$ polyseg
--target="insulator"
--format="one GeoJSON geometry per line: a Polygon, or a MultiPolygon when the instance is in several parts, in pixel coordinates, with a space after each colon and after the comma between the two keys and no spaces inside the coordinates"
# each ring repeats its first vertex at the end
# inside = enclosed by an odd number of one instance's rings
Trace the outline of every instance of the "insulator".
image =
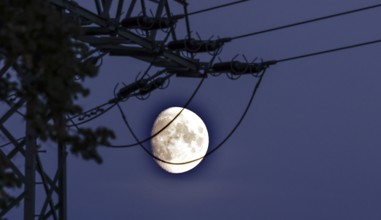
{"type": "Polygon", "coordinates": [[[140,89],[139,94],[139,95],[143,96],[147,94],[156,89],[157,89],[163,85],[164,85],[164,84],[167,79],[166,77],[160,77],[162,78],[158,78],[153,81],[142,88],[140,89]]]}
{"type": "Polygon", "coordinates": [[[167,73],[176,74],[177,77],[181,77],[196,78],[206,77],[208,75],[206,74],[202,74],[198,71],[196,70],[192,70],[185,68],[186,69],[178,68],[167,68],[166,71],[167,73]]]}
{"type": "Polygon", "coordinates": [[[129,28],[135,28],[147,30],[163,29],[172,27],[177,21],[177,19],[163,18],[158,18],[143,16],[137,16],[139,17],[134,17],[126,18],[121,21],[121,25],[124,27],[129,28]]]}
{"type": "Polygon", "coordinates": [[[138,16],[140,17],[136,17],[126,18],[121,21],[121,25],[124,27],[128,28],[132,28],[139,27],[139,24],[142,23],[143,18],[145,17],[142,16],[138,16]]]}
{"type": "Polygon", "coordinates": [[[196,40],[192,38],[188,39],[176,40],[171,42],[167,45],[169,49],[174,50],[183,50],[189,52],[194,52],[198,53],[214,51],[220,49],[224,44],[224,43],[229,41],[232,39],[227,38],[215,40],[196,40]]]}
{"type": "Polygon", "coordinates": [[[117,97],[121,99],[128,97],[131,93],[147,85],[147,80],[139,80],[120,89],[118,93],[117,92],[117,97]]]}
{"type": "Polygon", "coordinates": [[[269,61],[261,63],[244,63],[237,61],[232,61],[230,62],[224,62],[218,63],[213,65],[212,70],[214,72],[229,72],[236,75],[254,73],[258,73],[264,70],[270,66],[271,65],[276,64],[276,61],[269,61]]]}
{"type": "Polygon", "coordinates": [[[234,65],[234,63],[240,63],[237,61],[234,61],[230,62],[223,62],[214,64],[212,68],[213,72],[231,72],[232,70],[232,65],[234,65]]]}
{"type": "Polygon", "coordinates": [[[169,45],[167,45],[169,49],[174,50],[185,50],[187,42],[190,40],[188,39],[186,40],[179,40],[173,41],[169,43],[167,44],[169,45]]]}
{"type": "MultiPolygon", "coordinates": [[[[250,73],[250,64],[246,63],[243,63],[235,61],[232,65],[231,68],[231,73],[234,74],[238,75],[246,73],[250,73]]],[[[255,65],[257,64],[253,64],[253,66],[255,65]]]]}

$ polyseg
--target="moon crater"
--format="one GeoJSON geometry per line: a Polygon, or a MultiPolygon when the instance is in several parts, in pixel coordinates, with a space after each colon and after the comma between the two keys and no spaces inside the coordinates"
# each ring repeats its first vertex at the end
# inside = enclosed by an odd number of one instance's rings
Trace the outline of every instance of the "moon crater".
{"type": "Polygon", "coordinates": [[[156,161],[163,169],[171,173],[182,173],[191,170],[201,162],[201,158],[206,154],[209,142],[209,139],[207,129],[201,118],[191,111],[185,108],[178,117],[171,123],[170,123],[183,108],[177,107],[172,107],[161,112],[155,121],[152,130],[152,135],[158,134],[151,139],[151,142],[153,153],[156,157],[171,163],[167,163],[157,160],[156,161]],[[176,164],[169,164],[172,163],[183,163],[193,160],[197,160],[192,162],[180,165],[176,164]],[[165,127],[165,129],[160,132],[158,131],[165,127]]]}

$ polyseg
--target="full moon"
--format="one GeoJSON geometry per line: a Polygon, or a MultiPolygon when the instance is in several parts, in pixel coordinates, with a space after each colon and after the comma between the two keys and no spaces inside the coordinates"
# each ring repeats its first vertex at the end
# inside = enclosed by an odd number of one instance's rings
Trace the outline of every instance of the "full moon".
{"type": "Polygon", "coordinates": [[[185,108],[171,124],[170,123],[183,108],[179,107],[171,107],[161,112],[155,121],[152,130],[152,135],[159,133],[151,139],[153,155],[164,161],[174,163],[182,163],[194,160],[193,162],[182,164],[171,164],[156,160],[159,166],[168,172],[173,173],[182,173],[191,170],[201,162],[207,151],[209,143],[209,138],[207,129],[202,119],[193,112],[185,108]],[[165,129],[160,132],[168,123],[169,125],[165,129]]]}

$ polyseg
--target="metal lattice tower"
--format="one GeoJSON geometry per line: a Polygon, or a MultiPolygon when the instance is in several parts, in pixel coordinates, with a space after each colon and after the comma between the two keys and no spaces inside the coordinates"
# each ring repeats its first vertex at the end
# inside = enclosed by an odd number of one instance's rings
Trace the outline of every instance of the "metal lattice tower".
{"type": "MultiPolygon", "coordinates": [[[[207,77],[208,73],[218,73],[225,72],[235,75],[259,73],[273,63],[245,63],[234,61],[214,64],[210,61],[201,61],[196,58],[197,53],[209,53],[213,60],[218,52],[225,43],[230,41],[229,37],[213,40],[197,40],[191,37],[191,31],[188,16],[186,0],[174,0],[171,4],[177,4],[184,9],[182,14],[173,15],[168,0],[131,0],[128,5],[122,0],[115,1],[109,0],[94,0],[96,12],[91,11],[72,1],[66,0],[50,0],[51,5],[57,8],[69,22],[74,22],[81,25],[85,34],[80,40],[87,43],[99,53],[114,56],[129,56],[147,62],[161,70],[142,85],[142,81],[136,82],[121,89],[118,94],[122,98],[136,91],[141,94],[152,91],[163,84],[165,80],[158,78],[162,73],[169,73],[185,77],[207,77]],[[176,23],[181,19],[185,19],[187,38],[179,39],[175,30],[176,23]],[[155,11],[148,11],[146,4],[150,4],[150,9],[155,11]],[[126,14],[121,12],[127,8],[126,14]]],[[[24,203],[24,220],[41,219],[67,219],[66,178],[66,160],[67,154],[65,144],[57,143],[57,163],[54,173],[45,172],[46,168],[41,159],[41,150],[34,132],[31,128],[27,119],[25,119],[25,138],[18,139],[12,130],[6,126],[6,122],[15,117],[21,117],[19,111],[22,107],[28,112],[33,110],[33,100],[27,100],[16,97],[11,103],[7,103],[8,108],[0,117],[0,135],[10,142],[9,146],[0,148],[0,157],[22,182],[22,191],[16,196],[16,200],[5,209],[0,211],[0,218],[6,217],[8,212],[16,207],[17,203],[24,203]],[[15,162],[16,155],[21,155],[23,159],[24,169],[20,169],[15,162]],[[41,187],[45,194],[37,199],[36,192],[36,187],[41,187]]],[[[66,126],[65,116],[59,119],[62,126],[66,126]]]]}
{"type": "Polygon", "coordinates": [[[18,110],[25,105],[27,111],[33,110],[33,101],[27,101],[22,99],[17,101],[0,117],[0,127],[1,135],[11,142],[11,146],[7,148],[0,148],[0,157],[17,176],[23,182],[23,190],[9,206],[0,212],[1,217],[6,216],[7,212],[16,207],[17,204],[23,201],[24,207],[24,219],[48,219],[51,217],[54,219],[66,219],[66,150],[63,144],[58,143],[57,165],[55,173],[51,176],[44,170],[44,166],[40,154],[44,152],[40,150],[35,135],[28,122],[25,123],[25,138],[17,139],[10,129],[4,124],[13,117],[18,117],[18,110]],[[36,210],[36,188],[41,186],[45,192],[45,198],[42,199],[42,203],[40,210],[36,210]],[[14,162],[20,154],[24,159],[24,170],[21,170],[14,162]]]}

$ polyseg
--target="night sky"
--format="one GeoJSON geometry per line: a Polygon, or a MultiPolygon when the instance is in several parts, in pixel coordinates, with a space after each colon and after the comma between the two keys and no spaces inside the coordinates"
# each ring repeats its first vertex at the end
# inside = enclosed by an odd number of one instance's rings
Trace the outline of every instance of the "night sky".
{"type": "MultiPolygon", "coordinates": [[[[360,219],[381,220],[381,104],[380,100],[381,94],[381,43],[368,46],[276,64],[268,69],[246,117],[234,135],[217,151],[203,160],[199,166],[185,174],[175,175],[165,172],[138,146],[131,148],[119,149],[99,148],[104,161],[101,165],[70,155],[68,161],[68,209],[69,219],[90,219],[94,220],[113,219],[247,219],[322,220],[337,219],[356,220],[360,219]]],[[[251,61],[257,57],[266,60],[278,60],[299,55],[380,39],[381,33],[378,23],[381,18],[381,8],[350,15],[236,40],[226,44],[219,57],[224,61],[228,61],[238,54],[237,60],[243,61],[243,54],[251,61]]],[[[230,37],[380,3],[375,0],[287,0],[254,0],[244,3],[196,15],[190,17],[192,31],[206,40],[212,36],[230,37]]],[[[209,131],[211,149],[218,145],[234,127],[245,109],[257,79],[249,74],[233,81],[224,74],[217,77],[208,77],[188,107],[204,120],[209,131]]],[[[172,77],[168,89],[154,91],[148,100],[142,101],[132,97],[121,105],[130,123],[140,139],[149,137],[155,117],[167,107],[184,105],[200,81],[200,78],[184,78],[172,77]]],[[[92,91],[90,96],[80,101],[86,110],[113,98],[113,90],[116,84],[133,82],[137,74],[147,68],[149,64],[127,57],[114,57],[106,56],[101,67],[99,77],[84,82],[92,91]]],[[[113,144],[127,144],[135,142],[122,120],[118,109],[114,108],[103,116],[82,126],[106,126],[113,129],[118,137],[113,144]]],[[[194,11],[229,2],[220,0],[200,1],[189,0],[189,11],[194,11]]],[[[44,147],[48,152],[42,159],[48,164],[54,164],[55,146],[47,143],[44,147]]],[[[178,36],[185,37],[184,21],[177,25],[178,36]]],[[[169,0],[175,14],[182,13],[177,3],[169,0]]],[[[10,213],[9,219],[16,219],[22,209],[17,209],[10,213]]],[[[84,1],[86,8],[93,10],[93,1],[84,1]]],[[[150,75],[160,69],[152,68],[150,75]]],[[[211,57],[201,56],[207,62],[211,57]]],[[[144,145],[149,149],[150,143],[144,145]]]]}

